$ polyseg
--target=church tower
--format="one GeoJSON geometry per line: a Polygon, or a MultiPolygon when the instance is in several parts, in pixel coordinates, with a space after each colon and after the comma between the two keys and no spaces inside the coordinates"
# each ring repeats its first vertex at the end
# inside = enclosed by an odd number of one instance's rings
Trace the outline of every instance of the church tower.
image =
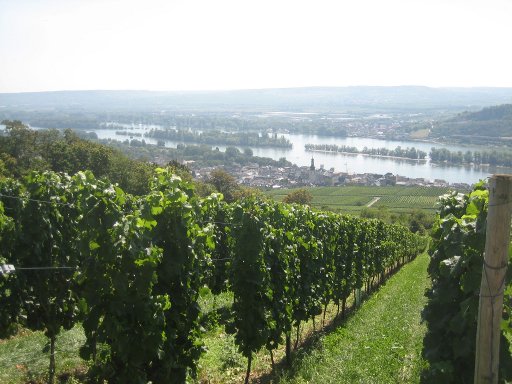
{"type": "Polygon", "coordinates": [[[314,159],[312,156],[311,161],[310,170],[314,171],[315,170],[314,159]]]}

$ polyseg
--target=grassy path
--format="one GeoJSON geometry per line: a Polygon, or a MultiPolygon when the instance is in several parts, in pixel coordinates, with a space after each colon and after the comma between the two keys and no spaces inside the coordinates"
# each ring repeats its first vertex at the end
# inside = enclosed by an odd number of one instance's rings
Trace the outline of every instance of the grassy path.
{"type": "Polygon", "coordinates": [[[291,372],[278,382],[285,383],[417,383],[424,363],[421,357],[422,342],[426,327],[420,323],[422,310],[426,301],[424,292],[429,283],[426,271],[429,257],[424,253],[411,263],[405,266],[361,306],[348,321],[333,332],[323,337],[319,342],[319,347],[312,352],[297,361],[291,372]]]}

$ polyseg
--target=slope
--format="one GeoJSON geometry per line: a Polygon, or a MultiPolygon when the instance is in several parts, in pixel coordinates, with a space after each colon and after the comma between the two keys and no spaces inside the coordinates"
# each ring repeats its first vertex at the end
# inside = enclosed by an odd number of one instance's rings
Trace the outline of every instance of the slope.
{"type": "Polygon", "coordinates": [[[298,361],[291,373],[281,380],[279,383],[417,383],[422,369],[425,364],[421,356],[425,327],[421,322],[421,311],[425,304],[424,292],[429,284],[427,273],[428,256],[424,254],[405,266],[365,303],[347,322],[332,333],[326,335],[320,340],[318,348],[298,361]]]}

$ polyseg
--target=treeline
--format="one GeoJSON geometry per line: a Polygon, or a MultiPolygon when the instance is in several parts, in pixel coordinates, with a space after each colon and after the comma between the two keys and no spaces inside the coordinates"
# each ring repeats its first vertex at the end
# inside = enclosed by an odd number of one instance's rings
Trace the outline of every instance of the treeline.
{"type": "Polygon", "coordinates": [[[125,130],[121,131],[116,131],[115,134],[117,135],[124,136],[137,137],[141,137],[143,136],[142,133],[138,132],[132,132],[128,130],[125,130]]]}
{"type": "Polygon", "coordinates": [[[283,136],[278,137],[277,133],[269,135],[265,133],[261,134],[254,132],[238,132],[230,133],[213,130],[200,132],[196,131],[168,129],[165,130],[153,129],[145,134],[145,136],[159,139],[177,141],[190,142],[206,144],[213,144],[246,146],[267,147],[273,147],[292,148],[292,143],[283,136]]]}
{"type": "Polygon", "coordinates": [[[12,264],[21,269],[0,277],[0,333],[7,334],[15,323],[31,329],[45,331],[50,347],[50,383],[54,377],[56,339],[62,327],[68,329],[78,322],[82,323],[86,338],[80,354],[90,363],[89,376],[92,381],[116,383],[137,382],[182,383],[195,375],[198,359],[203,351],[198,300],[200,288],[206,285],[215,293],[230,289],[234,293],[233,316],[225,331],[235,334],[237,347],[248,359],[248,379],[253,352],[264,347],[271,351],[284,342],[289,360],[293,329],[326,310],[327,304],[334,302],[344,312],[349,295],[362,289],[369,291],[405,262],[413,258],[425,245],[424,240],[400,226],[328,213],[316,212],[304,206],[290,205],[248,198],[232,204],[223,203],[219,194],[200,199],[191,185],[165,169],[156,169],[148,194],[136,197],[127,194],[120,188],[87,172],[70,176],[49,172],[32,172],[19,181],[7,179],[0,180],[0,263],[12,264]],[[68,269],[24,270],[20,268],[40,266],[68,269]]]}
{"type": "MultiPolygon", "coordinates": [[[[166,148],[162,146],[147,144],[142,140],[135,139],[120,141],[106,139],[98,140],[96,134],[84,131],[32,130],[19,121],[3,121],[7,128],[2,136],[0,132],[0,178],[5,177],[21,178],[32,170],[50,170],[72,174],[82,170],[91,170],[99,177],[104,177],[117,184],[124,190],[135,195],[146,194],[149,190],[149,184],[156,161],[160,164],[172,164],[175,170],[180,172],[180,175],[188,179],[192,178],[189,169],[181,164],[188,160],[198,167],[218,167],[223,166],[257,164],[261,166],[292,166],[284,157],[278,161],[268,158],[254,156],[250,147],[242,151],[235,147],[229,147],[223,152],[208,145],[189,145],[181,144],[176,148],[166,148]]],[[[208,187],[205,192],[212,189],[208,187]]]]}
{"type": "Polygon", "coordinates": [[[343,137],[347,137],[347,130],[351,130],[350,123],[323,118],[325,115],[284,117],[274,115],[256,116],[252,113],[206,112],[168,111],[162,112],[129,110],[128,107],[125,111],[112,110],[108,112],[85,110],[66,108],[50,111],[28,111],[24,110],[0,111],[0,119],[14,120],[19,119],[35,127],[64,129],[68,128],[88,130],[93,129],[112,128],[111,122],[127,124],[159,125],[163,127],[174,127],[179,130],[198,130],[202,131],[211,130],[235,132],[265,132],[269,130],[278,131],[343,137]]]}
{"type": "MultiPolygon", "coordinates": [[[[501,151],[497,150],[487,151],[451,151],[445,148],[436,148],[432,147],[429,155],[431,162],[444,162],[454,164],[469,164],[484,165],[505,166],[512,167],[512,151],[501,151]]],[[[369,148],[365,147],[361,150],[355,147],[332,144],[306,144],[304,148],[308,151],[323,151],[344,153],[363,154],[374,156],[380,156],[395,157],[418,160],[423,160],[428,156],[426,152],[417,149],[413,147],[404,149],[399,146],[394,149],[380,148],[369,148]]]]}
{"type": "Polygon", "coordinates": [[[217,148],[213,148],[209,145],[178,144],[176,148],[170,148],[156,145],[148,144],[141,140],[136,139],[120,141],[105,139],[101,139],[99,142],[114,148],[124,153],[128,156],[132,158],[149,161],[159,161],[159,163],[178,162],[193,162],[192,168],[211,167],[241,165],[257,164],[261,166],[273,166],[282,167],[293,165],[283,157],[277,161],[271,158],[254,156],[251,149],[247,148],[242,151],[235,147],[227,147],[225,151],[221,151],[217,148]]]}
{"type": "Polygon", "coordinates": [[[399,146],[394,149],[382,148],[370,148],[364,147],[361,151],[355,147],[347,146],[343,145],[339,146],[335,144],[306,144],[305,149],[309,151],[321,151],[336,152],[360,154],[364,154],[372,156],[376,156],[397,157],[418,160],[422,160],[426,158],[427,153],[413,147],[404,149],[399,146]]]}
{"type": "Polygon", "coordinates": [[[496,150],[488,151],[471,151],[469,150],[465,152],[459,151],[451,151],[445,148],[432,148],[429,155],[432,162],[445,162],[455,164],[469,164],[484,165],[505,166],[512,167],[512,151],[500,151],[496,150]]]}
{"type": "Polygon", "coordinates": [[[69,130],[62,132],[55,130],[32,130],[19,121],[2,121],[6,127],[5,134],[0,136],[0,176],[18,178],[27,174],[33,170],[50,170],[72,174],[82,170],[90,170],[98,177],[105,177],[115,183],[128,192],[135,194],[143,194],[148,192],[148,181],[153,173],[154,165],[144,162],[133,160],[119,151],[104,145],[79,138],[73,131],[69,130]]]}

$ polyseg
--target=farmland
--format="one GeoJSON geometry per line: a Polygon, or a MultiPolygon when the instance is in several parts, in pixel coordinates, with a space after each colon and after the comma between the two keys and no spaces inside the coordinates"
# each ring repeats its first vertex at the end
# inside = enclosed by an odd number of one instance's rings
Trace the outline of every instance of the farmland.
{"type": "MultiPolygon", "coordinates": [[[[419,372],[425,363],[420,356],[422,339],[426,328],[420,324],[420,313],[425,301],[423,291],[427,282],[425,265],[428,259],[425,253],[391,278],[389,282],[362,304],[361,308],[345,319],[336,318],[336,309],[333,304],[328,307],[327,326],[320,331],[321,316],[317,316],[317,330],[314,331],[312,321],[305,323],[301,335],[302,344],[294,353],[296,361],[292,369],[288,371],[283,364],[284,356],[284,346],[275,352],[275,359],[283,363],[276,365],[276,372],[271,372],[269,352],[264,349],[255,354],[253,382],[281,382],[285,383],[306,382],[314,378],[316,382],[336,382],[339,373],[344,379],[368,377],[380,382],[393,382],[398,378],[405,382],[419,382],[419,372]],[[394,351],[392,364],[389,364],[388,350],[394,351]],[[403,333],[404,324],[412,327],[410,332],[403,333]],[[371,321],[373,331],[369,333],[366,321],[371,321]],[[367,361],[379,361],[378,365],[368,365],[367,361]],[[343,366],[336,359],[343,355],[343,366]],[[366,346],[371,342],[372,348],[366,346]]],[[[233,336],[225,333],[223,324],[233,300],[231,293],[224,293],[215,297],[207,290],[203,290],[199,304],[205,320],[206,333],[204,337],[207,351],[200,359],[199,376],[193,383],[242,383],[245,367],[244,357],[237,350],[233,336]]],[[[0,343],[0,383],[19,384],[26,383],[29,377],[33,383],[43,383],[49,358],[44,335],[41,331],[33,332],[25,330],[17,335],[0,343]]],[[[87,362],[79,357],[79,349],[85,340],[82,326],[78,325],[68,331],[63,331],[58,339],[57,360],[57,375],[61,383],[75,384],[86,382],[87,362]]],[[[351,296],[349,303],[353,303],[351,296]]]]}
{"type": "Polygon", "coordinates": [[[306,206],[293,206],[251,197],[231,204],[223,201],[215,193],[203,199],[193,194],[191,182],[179,179],[170,169],[157,168],[150,184],[151,193],[141,196],[130,196],[107,180],[97,180],[91,172],[80,172],[72,176],[48,172],[35,172],[21,180],[0,180],[0,248],[10,264],[2,264],[0,295],[1,372],[12,371],[7,377],[15,382],[64,382],[63,373],[84,381],[117,384],[141,382],[179,384],[195,379],[226,383],[226,369],[233,368],[233,377],[238,383],[241,375],[246,381],[269,371],[284,358],[289,368],[304,336],[300,333],[312,323],[314,329],[338,315],[345,317],[363,297],[373,292],[399,269],[425,249],[426,239],[402,226],[384,222],[315,211],[306,206]],[[208,355],[210,363],[199,361],[205,345],[207,350],[220,352],[208,355]],[[40,355],[49,356],[49,367],[46,376],[40,355]],[[218,307],[222,292],[228,292],[223,309],[218,307]],[[72,358],[78,349],[84,361],[72,358]],[[219,371],[217,362],[221,367],[218,381],[212,379],[219,371]],[[214,338],[203,337],[207,328],[214,338]],[[64,329],[75,329],[77,333],[64,333],[64,329]]]}
{"type": "MultiPolygon", "coordinates": [[[[358,214],[375,198],[380,198],[371,206],[375,208],[386,208],[393,212],[400,213],[407,213],[415,210],[419,210],[429,213],[434,213],[435,209],[435,204],[439,196],[448,192],[450,188],[414,186],[390,186],[384,187],[362,186],[342,186],[340,187],[316,187],[306,189],[312,194],[313,198],[311,205],[316,208],[336,211],[341,213],[358,214]]],[[[268,195],[279,201],[280,201],[292,190],[287,189],[268,191],[268,195]]]]}

